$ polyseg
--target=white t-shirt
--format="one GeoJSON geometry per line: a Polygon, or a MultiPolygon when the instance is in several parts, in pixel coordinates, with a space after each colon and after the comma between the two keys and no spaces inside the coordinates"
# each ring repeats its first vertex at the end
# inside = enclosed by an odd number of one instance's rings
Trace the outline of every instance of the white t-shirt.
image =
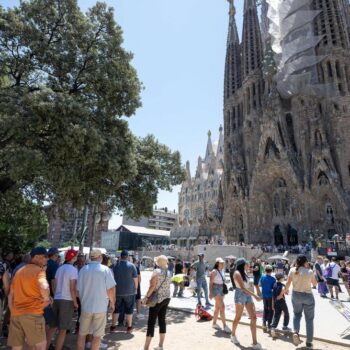
{"type": "Polygon", "coordinates": [[[337,263],[333,262],[332,262],[328,264],[332,269],[332,277],[330,278],[338,280],[339,279],[339,275],[338,275],[341,269],[339,265],[337,263]]]}
{"type": "Polygon", "coordinates": [[[59,267],[57,271],[55,276],[56,288],[54,299],[57,300],[72,300],[71,294],[70,291],[70,281],[73,280],[77,280],[78,278],[78,271],[73,265],[69,264],[64,264],[60,267],[59,267]]]}

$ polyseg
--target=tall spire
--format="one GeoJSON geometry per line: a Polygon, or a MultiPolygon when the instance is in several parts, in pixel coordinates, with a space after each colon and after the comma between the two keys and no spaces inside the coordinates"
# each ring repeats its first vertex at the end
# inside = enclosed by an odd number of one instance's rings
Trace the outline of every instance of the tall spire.
{"type": "Polygon", "coordinates": [[[209,129],[208,134],[208,139],[206,151],[205,157],[205,161],[206,161],[210,160],[213,153],[213,147],[211,139],[211,132],[209,129]]]}
{"type": "Polygon", "coordinates": [[[256,6],[255,0],[245,0],[244,3],[243,29],[242,40],[242,57],[243,75],[243,79],[257,69],[261,67],[263,53],[261,35],[256,6]]]}
{"type": "Polygon", "coordinates": [[[228,0],[230,5],[229,16],[229,24],[227,40],[226,59],[225,65],[225,69],[224,98],[226,99],[236,92],[241,85],[241,66],[240,47],[239,40],[235,18],[235,8],[233,0],[228,0]]]}

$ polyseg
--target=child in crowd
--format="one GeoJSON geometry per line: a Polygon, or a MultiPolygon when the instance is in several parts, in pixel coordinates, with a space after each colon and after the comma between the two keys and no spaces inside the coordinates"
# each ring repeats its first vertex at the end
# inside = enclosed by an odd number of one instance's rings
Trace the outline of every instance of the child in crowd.
{"type": "Polygon", "coordinates": [[[271,336],[276,338],[276,329],[278,325],[282,311],[284,314],[283,331],[292,331],[288,326],[290,317],[289,318],[289,313],[287,305],[285,299],[285,285],[282,283],[284,279],[284,275],[281,273],[277,273],[275,277],[277,281],[273,288],[273,299],[274,313],[274,317],[273,322],[271,326],[271,336]]]}
{"type": "Polygon", "coordinates": [[[260,286],[262,290],[262,295],[264,307],[263,318],[263,331],[265,332],[270,330],[274,312],[273,309],[273,287],[276,283],[276,279],[271,275],[272,271],[272,265],[265,265],[265,275],[262,276],[260,280],[260,286]]]}

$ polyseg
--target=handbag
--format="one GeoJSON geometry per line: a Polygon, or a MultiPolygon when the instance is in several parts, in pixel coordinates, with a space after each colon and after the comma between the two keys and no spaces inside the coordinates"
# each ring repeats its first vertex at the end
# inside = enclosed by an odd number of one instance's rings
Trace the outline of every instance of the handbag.
{"type": "Polygon", "coordinates": [[[160,285],[157,289],[158,290],[153,291],[150,297],[148,298],[147,299],[146,306],[152,308],[150,307],[154,307],[158,302],[158,292],[161,287],[165,281],[167,277],[167,274],[166,274],[164,279],[160,285]]]}
{"type": "Polygon", "coordinates": [[[228,294],[228,289],[224,279],[220,271],[218,270],[217,270],[219,273],[223,281],[223,289],[222,291],[224,295],[228,294]]]}

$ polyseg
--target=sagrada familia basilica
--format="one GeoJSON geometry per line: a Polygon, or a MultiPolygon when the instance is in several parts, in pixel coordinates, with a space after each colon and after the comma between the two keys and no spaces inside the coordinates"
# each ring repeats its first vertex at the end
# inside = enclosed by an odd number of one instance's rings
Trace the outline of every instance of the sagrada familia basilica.
{"type": "Polygon", "coordinates": [[[229,22],[225,68],[224,89],[224,130],[219,142],[219,151],[215,149],[211,162],[208,158],[199,161],[195,178],[191,178],[188,165],[188,176],[179,195],[179,222],[176,228],[178,237],[194,225],[199,227],[192,235],[192,239],[220,237],[228,242],[262,243],[292,245],[309,241],[316,237],[330,238],[337,234],[344,237],[350,230],[350,8],[348,0],[261,0],[261,17],[259,22],[256,0],[244,0],[242,37],[240,42],[235,19],[235,8],[233,0],[229,0],[229,22]],[[209,200],[198,197],[203,184],[207,190],[214,179],[217,196],[209,200]],[[201,231],[201,225],[207,229],[201,231]]]}

